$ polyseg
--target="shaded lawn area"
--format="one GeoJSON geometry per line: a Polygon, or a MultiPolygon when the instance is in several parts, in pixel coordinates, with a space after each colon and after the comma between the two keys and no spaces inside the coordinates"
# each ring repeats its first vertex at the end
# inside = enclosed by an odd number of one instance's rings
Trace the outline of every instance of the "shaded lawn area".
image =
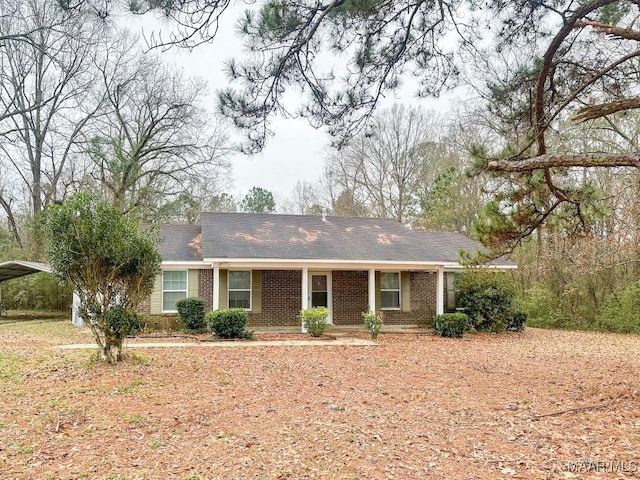
{"type": "Polygon", "coordinates": [[[91,350],[54,351],[52,345],[90,341],[88,329],[73,329],[65,319],[0,324],[0,479],[159,479],[228,479],[505,478],[622,478],[635,475],[640,467],[640,408],[639,404],[640,336],[528,329],[523,334],[477,335],[458,340],[415,334],[381,335],[377,346],[314,346],[294,347],[129,349],[130,358],[116,367],[93,361],[91,350]]]}

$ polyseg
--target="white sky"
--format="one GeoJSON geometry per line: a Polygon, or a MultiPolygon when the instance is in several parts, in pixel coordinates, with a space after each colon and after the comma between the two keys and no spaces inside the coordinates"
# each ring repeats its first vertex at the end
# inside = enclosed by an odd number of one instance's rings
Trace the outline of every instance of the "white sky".
{"type": "MultiPolygon", "coordinates": [[[[252,156],[237,154],[232,159],[234,189],[230,192],[240,199],[252,186],[263,187],[278,195],[286,195],[292,191],[297,181],[307,180],[314,183],[320,178],[326,154],[329,150],[330,138],[324,131],[314,129],[305,120],[273,118],[271,127],[275,134],[267,140],[267,144],[261,153],[252,156]]],[[[208,106],[211,112],[216,112],[215,91],[228,85],[223,68],[225,60],[231,57],[241,57],[243,52],[241,41],[235,34],[236,21],[234,15],[243,11],[246,6],[241,4],[232,11],[225,12],[227,21],[220,24],[219,30],[213,43],[201,45],[192,51],[174,48],[162,54],[164,59],[183,69],[188,76],[196,76],[206,79],[209,87],[208,106]]],[[[420,104],[426,109],[446,110],[451,100],[419,100],[413,96],[414,89],[407,86],[400,94],[386,99],[381,106],[388,107],[395,102],[408,103],[415,105],[420,104]]],[[[132,21],[147,37],[154,31],[162,30],[166,32],[170,25],[150,18],[138,19],[132,21]]],[[[233,140],[240,140],[238,134],[230,125],[229,132],[233,140]]]]}

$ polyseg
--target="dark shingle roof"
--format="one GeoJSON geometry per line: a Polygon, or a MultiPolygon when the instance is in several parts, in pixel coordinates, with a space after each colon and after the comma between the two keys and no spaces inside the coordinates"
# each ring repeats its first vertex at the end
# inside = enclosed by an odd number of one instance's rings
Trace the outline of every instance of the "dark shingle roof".
{"type": "MultiPolygon", "coordinates": [[[[254,259],[290,259],[297,260],[308,259],[362,261],[435,262],[458,262],[460,249],[477,252],[482,246],[458,233],[415,232],[392,219],[345,217],[327,217],[325,221],[319,216],[231,213],[202,213],[201,220],[203,258],[254,259]]],[[[496,263],[502,265],[514,265],[508,261],[502,260],[496,263]]]]}
{"type": "Polygon", "coordinates": [[[202,260],[201,238],[200,233],[202,228],[198,225],[163,225],[160,229],[160,244],[158,249],[164,261],[197,261],[202,260]]]}

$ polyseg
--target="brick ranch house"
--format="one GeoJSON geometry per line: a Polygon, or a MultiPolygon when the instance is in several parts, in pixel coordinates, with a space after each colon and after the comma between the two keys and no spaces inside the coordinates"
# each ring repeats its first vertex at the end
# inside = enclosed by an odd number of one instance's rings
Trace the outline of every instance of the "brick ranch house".
{"type": "MultiPolygon", "coordinates": [[[[154,290],[149,299],[141,305],[141,311],[151,328],[171,328],[177,319],[175,303],[180,298],[197,296],[204,299],[207,310],[231,307],[244,308],[249,312],[249,326],[298,326],[300,309],[325,305],[330,311],[329,322],[338,325],[362,325],[362,312],[383,310],[386,324],[411,325],[430,323],[435,314],[455,309],[454,277],[463,268],[458,259],[460,250],[477,251],[481,246],[465,236],[455,233],[415,232],[392,219],[236,213],[202,213],[200,225],[165,225],[161,227],[162,274],[157,277],[154,290]]],[[[493,268],[508,269],[517,267],[511,261],[501,259],[490,263],[493,268]]]]}

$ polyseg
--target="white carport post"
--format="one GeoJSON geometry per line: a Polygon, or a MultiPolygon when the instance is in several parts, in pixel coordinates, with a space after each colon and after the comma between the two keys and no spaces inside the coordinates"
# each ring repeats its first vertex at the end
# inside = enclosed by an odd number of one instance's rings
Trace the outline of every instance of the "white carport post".
{"type": "Polygon", "coordinates": [[[220,284],[219,286],[220,278],[220,269],[219,264],[215,263],[213,270],[213,281],[212,304],[212,308],[214,311],[219,309],[220,297],[220,284]]]}
{"type": "MultiPolygon", "coordinates": [[[[302,271],[301,294],[301,309],[305,310],[309,308],[309,272],[308,267],[303,267],[302,271]]],[[[307,333],[307,332],[301,318],[301,333],[307,333]]]]}
{"type": "Polygon", "coordinates": [[[72,296],[72,323],[74,327],[85,327],[83,319],[79,316],[80,299],[78,294],[74,289],[72,296]]]}
{"type": "Polygon", "coordinates": [[[444,313],[444,268],[440,267],[437,271],[437,289],[436,310],[436,314],[440,315],[444,313]]]}
{"type": "Polygon", "coordinates": [[[368,276],[368,304],[370,312],[376,312],[376,300],[375,277],[375,269],[369,269],[368,276]]]}

